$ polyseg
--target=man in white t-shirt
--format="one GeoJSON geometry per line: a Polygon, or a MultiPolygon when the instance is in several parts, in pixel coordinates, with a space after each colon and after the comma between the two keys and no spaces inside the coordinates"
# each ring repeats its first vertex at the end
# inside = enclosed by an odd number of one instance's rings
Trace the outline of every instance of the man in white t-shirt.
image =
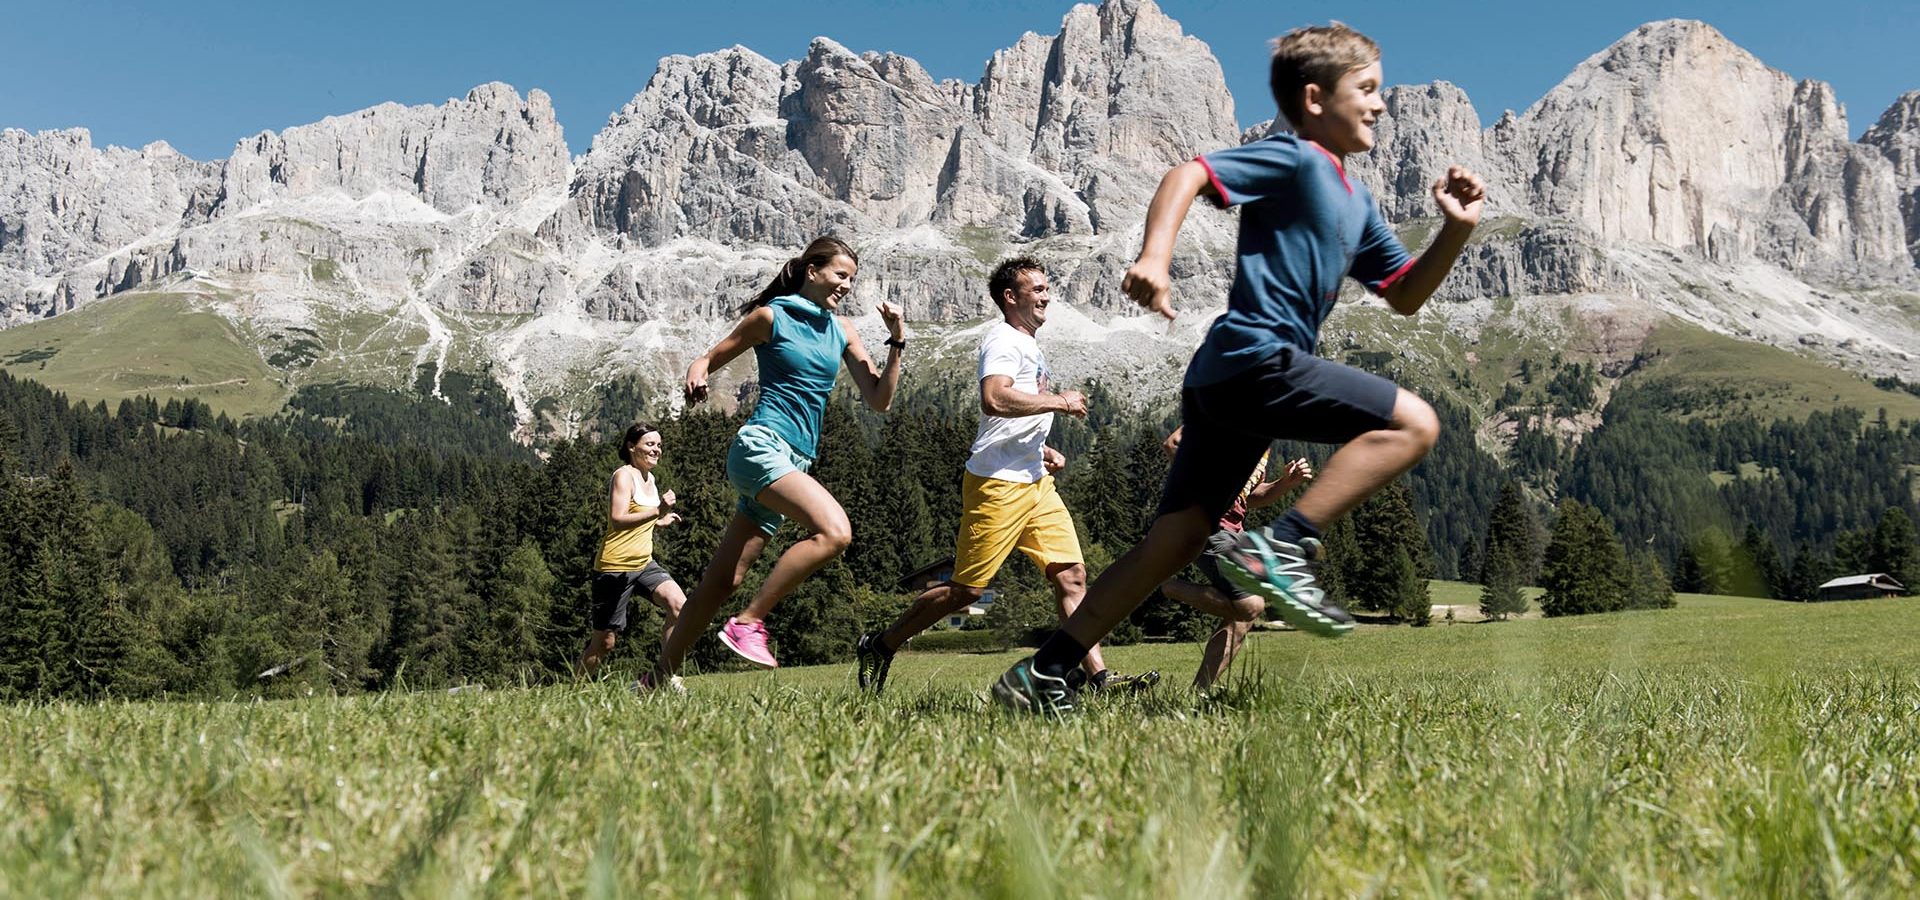
{"type": "MultiPolygon", "coordinates": [[[[989,279],[989,294],[1004,315],[985,335],[979,353],[980,421],[963,482],[963,507],[952,578],[920,595],[887,631],[863,634],[856,647],[860,688],[878,692],[884,685],[893,654],[907,640],[946,617],[978,601],[1008,555],[1016,548],[1027,554],[1051,581],[1063,621],[1077,606],[1085,590],[1085,571],[1073,521],[1055,488],[1053,474],[1066,465],[1064,455],[1046,445],[1055,412],[1082,417],[1087,413],[1085,397],[1077,391],[1052,392],[1047,365],[1033,334],[1044,324],[1050,298],[1048,277],[1038,261],[1022,257],[1001,262],[989,279]]],[[[1097,646],[1082,663],[1090,684],[1098,688],[1110,681],[1097,646]]]]}

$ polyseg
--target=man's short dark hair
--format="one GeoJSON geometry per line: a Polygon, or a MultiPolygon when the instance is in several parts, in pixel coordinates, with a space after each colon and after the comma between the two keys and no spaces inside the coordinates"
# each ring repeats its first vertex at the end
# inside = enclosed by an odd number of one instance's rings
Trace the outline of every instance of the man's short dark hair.
{"type": "Polygon", "coordinates": [[[999,264],[990,276],[988,286],[990,297],[997,307],[1004,307],[1004,293],[1017,287],[1019,274],[1024,271],[1045,271],[1041,263],[1030,257],[1021,256],[1007,259],[999,264]]]}

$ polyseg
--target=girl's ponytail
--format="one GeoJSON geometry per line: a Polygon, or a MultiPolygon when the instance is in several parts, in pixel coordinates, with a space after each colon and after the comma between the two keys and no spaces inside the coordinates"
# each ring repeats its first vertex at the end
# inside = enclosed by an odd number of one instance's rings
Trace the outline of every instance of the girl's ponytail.
{"type": "Polygon", "coordinates": [[[859,258],[846,243],[832,236],[822,236],[811,242],[799,256],[789,259],[776,274],[772,281],[750,300],[737,309],[742,317],[778,297],[796,293],[804,282],[808,267],[825,267],[834,257],[845,256],[857,263],[859,258]]]}

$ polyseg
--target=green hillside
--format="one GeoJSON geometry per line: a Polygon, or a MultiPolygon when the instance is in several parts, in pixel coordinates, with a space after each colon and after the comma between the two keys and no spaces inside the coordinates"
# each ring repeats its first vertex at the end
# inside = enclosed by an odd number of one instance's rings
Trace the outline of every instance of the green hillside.
{"type": "Polygon", "coordinates": [[[149,393],[159,400],[194,397],[234,417],[270,414],[279,408],[287,395],[281,374],[263,360],[254,336],[240,330],[224,318],[201,307],[194,294],[140,293],[86,306],[54,318],[0,330],[0,366],[19,377],[31,378],[74,399],[109,402],[149,393]]]}
{"type": "Polygon", "coordinates": [[[1920,396],[1876,387],[1871,380],[1802,355],[1717,334],[1687,324],[1669,322],[1655,329],[1645,345],[1653,363],[1636,377],[1673,379],[1692,404],[1682,414],[1711,418],[1750,416],[1764,420],[1803,418],[1812,411],[1851,407],[1872,414],[1885,407],[1891,420],[1920,420],[1920,396]]]}

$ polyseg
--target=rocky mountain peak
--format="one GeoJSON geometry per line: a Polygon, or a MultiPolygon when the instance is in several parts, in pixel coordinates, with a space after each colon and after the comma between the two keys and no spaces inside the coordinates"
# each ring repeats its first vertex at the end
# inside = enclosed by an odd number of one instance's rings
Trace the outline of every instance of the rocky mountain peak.
{"type": "MultiPolygon", "coordinates": [[[[481,351],[524,397],[540,396],[526,383],[670,363],[682,339],[697,343],[796,246],[831,231],[862,249],[861,285],[849,310],[892,299],[930,329],[992,312],[977,284],[993,261],[1015,251],[1046,260],[1066,309],[1053,334],[1088,341],[1087,367],[1121,366],[1197,338],[1197,331],[1147,338],[1119,319],[1135,312],[1117,288],[1150,197],[1167,167],[1270,131],[1238,128],[1217,59],[1150,0],[1107,0],[1066,10],[1054,35],[1025,34],[987,60],[977,81],[936,80],[914,59],[817,38],[784,63],[741,46],[665,59],[577,160],[570,159],[547,95],[490,82],[437,106],[388,104],[242,140],[227,161],[196,163],[165,147],[94,149],[85,131],[0,134],[0,323],[21,321],[134,287],[212,282],[238,316],[308,323],[317,304],[380,310],[429,335],[414,362],[445,355],[460,316],[510,312],[523,322],[481,351]]],[[[1493,297],[1664,310],[1727,333],[1920,371],[1889,348],[1920,343],[1920,327],[1865,301],[1837,301],[1812,284],[1912,285],[1920,228],[1920,91],[1901,99],[1859,145],[1848,141],[1845,114],[1829,86],[1774,71],[1706,24],[1676,19],[1641,26],[1583,62],[1541,100],[1483,130],[1470,97],[1450,82],[1389,87],[1374,150],[1346,163],[1417,246],[1435,214],[1427,186],[1454,163],[1487,175],[1491,220],[1474,239],[1434,308],[1485,310],[1493,297]]],[[[1178,295],[1210,307],[1230,279],[1234,217],[1200,209],[1186,223],[1173,265],[1178,295]]]]}
{"type": "Polygon", "coordinates": [[[1915,259],[1920,262],[1920,90],[1908,92],[1897,99],[1862,137],[1861,144],[1875,148],[1892,166],[1891,176],[1899,194],[1899,206],[1905,225],[1905,236],[1909,250],[1915,259]]]}
{"type": "Polygon", "coordinates": [[[1643,24],[1582,63],[1568,80],[1581,76],[1585,70],[1619,73],[1631,78],[1643,78],[1650,73],[1660,76],[1671,74],[1685,77],[1705,67],[1714,68],[1768,69],[1764,63],[1707,23],[1696,20],[1675,18],[1643,24]]]}
{"type": "Polygon", "coordinates": [[[455,213],[476,205],[505,208],[566,183],[570,157],[548,96],[535,89],[524,100],[509,85],[494,83],[473,88],[464,98],[437,106],[388,103],[277,133],[268,131],[242,141],[227,162],[216,215],[236,212],[278,198],[335,189],[355,198],[384,192],[411,195],[442,213],[455,213]]]}

